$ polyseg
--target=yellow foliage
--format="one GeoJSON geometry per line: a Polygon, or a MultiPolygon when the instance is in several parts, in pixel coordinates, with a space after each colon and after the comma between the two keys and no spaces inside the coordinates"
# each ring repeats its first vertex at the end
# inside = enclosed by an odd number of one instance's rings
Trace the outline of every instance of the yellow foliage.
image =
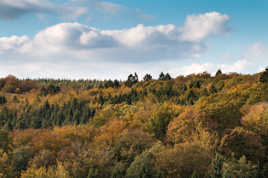
{"type": "Polygon", "coordinates": [[[208,131],[207,124],[205,123],[204,116],[201,112],[199,112],[191,107],[186,107],[183,113],[181,114],[170,123],[168,127],[167,137],[167,141],[174,144],[186,142],[189,142],[187,143],[198,141],[202,145],[206,147],[211,147],[216,143],[217,139],[216,135],[208,131]]]}
{"type": "Polygon", "coordinates": [[[189,177],[190,174],[191,176],[194,172],[196,173],[201,177],[205,176],[207,172],[213,156],[211,150],[205,148],[200,146],[199,143],[193,142],[191,143],[187,143],[175,145],[175,147],[173,148],[168,148],[163,151],[157,156],[155,164],[156,170],[159,170],[165,177],[170,178],[176,177],[179,178],[189,177]]]}
{"type": "Polygon", "coordinates": [[[97,133],[97,129],[93,126],[87,125],[80,125],[78,126],[66,126],[59,128],[61,127],[55,127],[53,130],[53,131],[59,138],[60,139],[68,139],[73,142],[73,141],[78,140],[78,141],[83,143],[87,142],[87,143],[93,140],[93,139],[97,133]]]}
{"type": "Polygon", "coordinates": [[[127,123],[121,120],[112,120],[100,128],[100,132],[99,135],[95,136],[95,138],[94,140],[96,145],[101,146],[113,145],[118,136],[127,128],[127,123]]]}
{"type": "Polygon", "coordinates": [[[22,172],[21,177],[22,178],[70,178],[68,171],[66,171],[62,163],[58,162],[57,166],[55,167],[50,167],[47,169],[42,167],[38,169],[34,167],[29,168],[24,172],[22,172]]]}
{"type": "Polygon", "coordinates": [[[241,122],[244,127],[255,132],[259,134],[268,136],[268,103],[262,103],[255,105],[251,106],[247,114],[242,118],[241,122]]]}

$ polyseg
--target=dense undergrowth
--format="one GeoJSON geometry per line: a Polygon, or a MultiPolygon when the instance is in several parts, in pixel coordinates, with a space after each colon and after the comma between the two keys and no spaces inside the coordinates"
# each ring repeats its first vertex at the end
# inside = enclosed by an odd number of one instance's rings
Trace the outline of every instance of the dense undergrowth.
{"type": "Polygon", "coordinates": [[[205,177],[229,178],[234,177],[268,177],[268,70],[262,73],[251,75],[233,74],[223,74],[219,71],[215,77],[205,73],[174,78],[162,73],[156,81],[150,75],[146,75],[140,82],[136,74],[128,76],[127,81],[67,80],[20,80],[13,76],[9,76],[0,80],[1,95],[0,100],[0,177],[44,178],[49,177],[62,178],[73,177],[78,178],[109,177],[113,178],[128,177],[132,178],[161,177],[190,177],[194,178],[205,177]]]}

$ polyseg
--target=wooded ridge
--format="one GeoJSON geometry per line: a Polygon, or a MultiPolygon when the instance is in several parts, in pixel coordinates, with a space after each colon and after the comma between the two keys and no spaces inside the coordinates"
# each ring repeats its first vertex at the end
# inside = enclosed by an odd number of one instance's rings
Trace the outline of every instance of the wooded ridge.
{"type": "Polygon", "coordinates": [[[109,177],[113,178],[128,177],[134,178],[159,177],[169,177],[196,178],[205,177],[226,178],[237,177],[241,178],[262,177],[268,177],[268,67],[264,72],[248,75],[234,73],[224,74],[219,70],[214,77],[207,72],[173,78],[168,74],[161,73],[158,79],[154,79],[150,74],[146,74],[141,80],[137,74],[130,74],[126,81],[112,80],[93,80],[19,79],[11,75],[0,79],[0,177],[44,178],[49,177],[62,178],[73,177],[78,178],[109,177]]]}

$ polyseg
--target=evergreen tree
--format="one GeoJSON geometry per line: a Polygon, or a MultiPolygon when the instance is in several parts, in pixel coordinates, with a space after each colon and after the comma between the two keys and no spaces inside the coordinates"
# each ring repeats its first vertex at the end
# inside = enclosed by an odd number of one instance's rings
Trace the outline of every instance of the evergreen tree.
{"type": "Polygon", "coordinates": [[[144,81],[148,81],[152,80],[152,76],[150,74],[146,74],[143,79],[144,81]]]}
{"type": "Polygon", "coordinates": [[[17,103],[18,101],[18,100],[17,96],[14,96],[13,98],[13,102],[17,103]]]}
{"type": "Polygon", "coordinates": [[[211,91],[209,92],[213,94],[218,92],[217,91],[217,90],[215,86],[214,85],[213,83],[210,87],[209,91],[211,91]]]}
{"type": "Polygon", "coordinates": [[[171,80],[172,79],[169,73],[168,72],[165,76],[164,80],[171,80]]]}
{"type": "Polygon", "coordinates": [[[8,132],[1,129],[0,130],[0,149],[3,149],[4,152],[7,152],[8,150],[9,143],[8,132]]]}
{"type": "Polygon", "coordinates": [[[0,96],[0,103],[1,105],[6,103],[7,101],[6,97],[4,96],[0,96]]]}
{"type": "Polygon", "coordinates": [[[165,74],[162,72],[161,72],[159,76],[159,80],[164,80],[162,81],[167,80],[171,80],[172,79],[169,73],[165,74]]]}
{"type": "Polygon", "coordinates": [[[267,83],[268,81],[268,66],[262,74],[261,74],[260,78],[260,82],[265,83],[267,83]]]}
{"type": "Polygon", "coordinates": [[[132,74],[129,75],[127,81],[125,83],[126,86],[131,87],[136,83],[138,82],[138,76],[136,72],[134,75],[132,74]]]}
{"type": "Polygon", "coordinates": [[[192,89],[191,89],[187,92],[186,97],[186,99],[188,104],[193,105],[194,104],[197,99],[198,101],[198,97],[192,89]]]}
{"type": "Polygon", "coordinates": [[[118,80],[114,80],[114,88],[119,88],[120,86],[120,84],[118,80]]]}
{"type": "Polygon", "coordinates": [[[165,76],[163,72],[161,72],[159,76],[159,80],[164,80],[165,78],[165,76]]]}
{"type": "Polygon", "coordinates": [[[216,77],[222,75],[222,72],[220,68],[216,73],[216,77]]]}

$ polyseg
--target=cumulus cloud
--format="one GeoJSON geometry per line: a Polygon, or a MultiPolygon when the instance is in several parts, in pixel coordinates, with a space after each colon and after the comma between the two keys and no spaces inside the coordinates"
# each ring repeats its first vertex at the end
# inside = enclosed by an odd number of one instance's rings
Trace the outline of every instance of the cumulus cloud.
{"type": "MultiPolygon", "coordinates": [[[[64,73],[64,68],[68,71],[85,72],[89,68],[94,72],[100,71],[105,69],[106,73],[108,68],[115,73],[119,71],[124,74],[135,69],[138,73],[146,69],[139,66],[148,66],[148,71],[153,67],[155,71],[159,72],[163,67],[163,62],[170,61],[177,62],[183,59],[198,58],[207,50],[206,39],[210,36],[219,35],[226,32],[228,16],[213,12],[197,16],[189,16],[186,20],[184,27],[179,27],[172,25],[145,26],[141,24],[131,28],[115,30],[102,30],[78,23],[61,23],[47,28],[39,32],[31,39],[26,36],[20,36],[4,37],[0,38],[0,64],[1,66],[5,66],[7,61],[1,61],[8,56],[9,68],[13,68],[13,62],[25,67],[21,71],[29,70],[27,71],[37,72],[31,69],[33,68],[45,70],[42,66],[48,66],[46,71],[56,75],[56,71],[64,73]],[[210,25],[199,28],[202,32],[200,36],[195,30],[196,24],[205,24],[204,20],[208,24],[216,24],[217,31],[211,29],[210,25]],[[192,36],[187,33],[192,32],[192,36]],[[194,20],[188,20],[194,18],[194,20]]],[[[184,74],[195,71],[201,72],[206,69],[211,69],[216,66],[209,64],[202,65],[194,64],[191,66],[179,68],[179,71],[184,74]]],[[[167,66],[166,71],[170,69],[174,66],[167,66]]]]}
{"type": "Polygon", "coordinates": [[[187,17],[184,27],[182,28],[182,32],[181,39],[187,41],[200,41],[209,36],[227,33],[230,29],[227,24],[227,23],[230,18],[228,15],[217,13],[219,12],[209,12],[211,13],[207,13],[199,15],[191,15],[187,17]]]}
{"type": "Polygon", "coordinates": [[[12,36],[10,37],[0,37],[0,54],[1,52],[3,53],[20,50],[22,46],[23,46],[29,42],[31,40],[26,36],[19,37],[17,36],[12,36]]]}
{"type": "Polygon", "coordinates": [[[114,60],[128,62],[132,62],[156,60],[167,58],[167,59],[172,58],[174,59],[179,58],[195,58],[205,51],[206,45],[200,42],[187,42],[180,40],[180,33],[179,28],[173,25],[147,26],[139,25],[130,29],[116,30],[101,30],[77,23],[63,23],[50,27],[49,27],[35,35],[34,39],[20,47],[24,53],[45,55],[51,53],[59,53],[72,52],[81,54],[81,52],[92,54],[100,59],[108,60],[114,60]]]}
{"type": "Polygon", "coordinates": [[[178,27],[171,24],[167,25],[149,26],[145,26],[141,24],[129,29],[113,30],[102,30],[77,23],[63,23],[55,25],[41,31],[27,44],[22,46],[22,51],[27,52],[32,54],[37,53],[43,55],[46,53],[61,53],[66,51],[79,54],[84,53],[85,55],[104,60],[116,60],[122,62],[141,62],[166,59],[199,58],[207,48],[205,41],[208,36],[224,33],[227,25],[226,23],[228,19],[226,15],[222,15],[218,13],[213,12],[197,16],[191,16],[186,19],[185,27],[178,27]],[[202,23],[210,24],[202,28],[198,28],[202,31],[201,35],[196,33],[196,24],[204,24],[202,23]],[[211,24],[216,25],[216,29],[211,29],[211,24]],[[191,39],[187,37],[191,31],[192,34],[191,39]]]}

